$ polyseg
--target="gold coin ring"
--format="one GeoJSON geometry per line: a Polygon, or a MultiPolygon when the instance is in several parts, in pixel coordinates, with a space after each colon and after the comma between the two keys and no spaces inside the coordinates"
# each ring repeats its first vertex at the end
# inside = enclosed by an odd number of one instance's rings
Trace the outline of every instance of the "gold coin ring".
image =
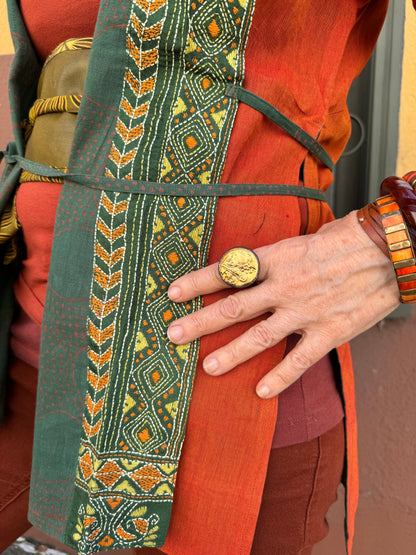
{"type": "Polygon", "coordinates": [[[218,265],[219,274],[222,280],[228,285],[235,288],[245,288],[255,283],[258,277],[260,266],[258,257],[252,250],[244,247],[235,247],[226,251],[221,258],[218,265]]]}

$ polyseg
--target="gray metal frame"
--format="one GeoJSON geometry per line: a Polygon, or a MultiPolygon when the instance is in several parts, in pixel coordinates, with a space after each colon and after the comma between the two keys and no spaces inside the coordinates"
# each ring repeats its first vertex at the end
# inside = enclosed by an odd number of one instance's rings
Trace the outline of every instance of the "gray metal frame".
{"type": "MultiPolygon", "coordinates": [[[[330,198],[335,214],[339,217],[370,202],[379,196],[379,185],[386,176],[395,175],[398,149],[400,99],[404,38],[405,2],[401,0],[390,0],[389,10],[373,56],[362,73],[353,84],[348,99],[352,120],[352,135],[345,152],[338,163],[332,192],[330,198]]],[[[411,309],[409,305],[402,305],[389,316],[402,318],[409,316],[411,309]]]]}
{"type": "Polygon", "coordinates": [[[372,70],[372,88],[370,112],[370,123],[369,134],[371,138],[368,161],[369,200],[376,198],[379,194],[379,184],[386,176],[395,175],[398,149],[400,96],[402,73],[402,64],[404,40],[405,2],[401,0],[391,0],[387,18],[376,48],[372,70]]]}

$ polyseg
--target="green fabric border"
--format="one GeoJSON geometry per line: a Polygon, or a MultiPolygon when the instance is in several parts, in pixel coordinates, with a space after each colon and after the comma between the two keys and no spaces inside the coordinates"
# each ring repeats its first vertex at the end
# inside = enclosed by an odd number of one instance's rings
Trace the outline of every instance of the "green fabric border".
{"type": "Polygon", "coordinates": [[[100,176],[92,176],[75,172],[64,173],[41,164],[29,160],[19,155],[5,154],[8,164],[47,177],[63,177],[68,181],[94,189],[118,192],[127,192],[139,194],[210,197],[260,195],[293,196],[327,202],[327,197],[325,191],[305,187],[298,185],[272,184],[228,183],[212,183],[208,184],[198,183],[178,183],[152,182],[140,180],[123,179],[100,176]]]}

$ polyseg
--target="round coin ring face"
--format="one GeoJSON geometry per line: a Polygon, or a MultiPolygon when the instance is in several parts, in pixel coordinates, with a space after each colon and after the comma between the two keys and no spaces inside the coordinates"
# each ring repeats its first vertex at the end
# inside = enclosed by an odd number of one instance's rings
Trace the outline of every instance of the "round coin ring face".
{"type": "Polygon", "coordinates": [[[225,252],[220,261],[218,266],[220,278],[228,285],[237,288],[244,288],[254,284],[257,279],[259,272],[259,261],[257,255],[250,249],[243,247],[234,247],[225,252]]]}

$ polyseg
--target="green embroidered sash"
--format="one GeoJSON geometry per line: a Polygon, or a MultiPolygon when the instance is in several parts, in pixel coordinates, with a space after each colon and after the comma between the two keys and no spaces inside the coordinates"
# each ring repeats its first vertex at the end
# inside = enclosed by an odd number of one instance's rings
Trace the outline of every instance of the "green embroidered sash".
{"type": "MultiPolygon", "coordinates": [[[[186,425],[200,342],[178,347],[168,340],[166,330],[171,321],[201,306],[201,298],[176,307],[167,297],[167,285],[181,275],[206,264],[216,205],[215,198],[134,195],[124,192],[103,191],[99,197],[94,239],[93,279],[91,286],[88,322],[88,361],[85,406],[76,480],[69,517],[68,537],[84,555],[105,548],[125,548],[133,546],[163,546],[168,530],[175,482],[186,425]]],[[[235,10],[231,3],[197,3],[141,0],[132,2],[126,30],[127,55],[122,92],[110,151],[104,174],[111,178],[133,179],[143,177],[163,182],[215,182],[221,173],[236,107],[223,94],[224,78],[242,81],[243,53],[254,2],[245,2],[235,10]]]]}
{"type": "MultiPolygon", "coordinates": [[[[69,375],[73,369],[83,410],[78,461],[62,447],[62,464],[78,466],[72,494],[65,540],[83,554],[105,549],[163,545],[167,533],[177,468],[183,439],[200,342],[178,347],[168,341],[165,330],[171,320],[200,307],[200,299],[178,307],[167,299],[167,285],[178,276],[205,265],[216,205],[215,197],[144,195],[82,187],[68,181],[64,184],[56,225],[42,343],[41,375],[49,375],[45,389],[57,388],[57,380],[49,377],[57,375],[64,352],[77,350],[67,344],[65,331],[87,306],[79,299],[89,297],[86,334],[87,349],[81,340],[78,360],[70,362],[69,375]],[[66,300],[73,299],[73,306],[56,328],[56,307],[64,287],[66,300]]],[[[223,95],[226,81],[242,83],[243,54],[254,2],[198,2],[155,0],[139,0],[126,3],[102,3],[85,86],[86,99],[81,105],[69,172],[107,176],[110,181],[120,179],[189,184],[219,182],[237,104],[223,95]],[[107,144],[109,155],[100,161],[95,145],[107,144]],[[106,26],[107,17],[124,25],[106,26]]],[[[54,418],[57,427],[65,417],[55,412],[48,395],[41,386],[35,439],[37,447],[48,434],[54,418]]],[[[41,490],[37,477],[46,475],[43,449],[35,447],[33,492],[41,490]]],[[[32,498],[32,516],[40,500],[32,498]]]]}

